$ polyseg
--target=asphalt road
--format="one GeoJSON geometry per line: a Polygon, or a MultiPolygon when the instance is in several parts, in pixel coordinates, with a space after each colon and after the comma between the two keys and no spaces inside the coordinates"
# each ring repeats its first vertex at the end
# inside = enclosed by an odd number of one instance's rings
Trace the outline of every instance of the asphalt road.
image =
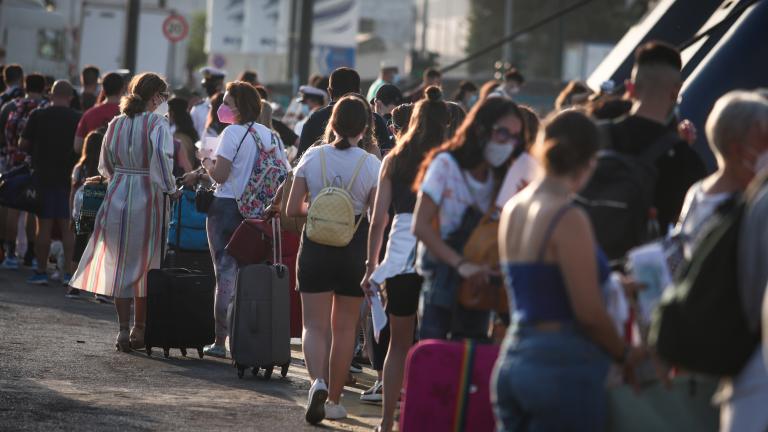
{"type": "Polygon", "coordinates": [[[280,378],[277,370],[269,382],[246,374],[245,379],[238,379],[236,371],[227,360],[206,358],[200,361],[194,351],[186,358],[173,349],[169,359],[163,358],[161,349],[150,358],[144,352],[118,353],[114,348],[117,325],[113,306],[100,304],[86,299],[65,299],[63,286],[31,286],[23,282],[29,272],[0,270],[0,431],[41,431],[64,430],[110,431],[157,430],[242,430],[265,431],[339,430],[348,431],[371,430],[378,420],[380,407],[358,403],[359,393],[373,383],[372,370],[356,375],[359,385],[346,389],[343,401],[351,416],[343,421],[324,421],[320,427],[311,427],[304,422],[303,410],[309,385],[299,346],[294,344],[291,370],[286,378],[280,378]]]}

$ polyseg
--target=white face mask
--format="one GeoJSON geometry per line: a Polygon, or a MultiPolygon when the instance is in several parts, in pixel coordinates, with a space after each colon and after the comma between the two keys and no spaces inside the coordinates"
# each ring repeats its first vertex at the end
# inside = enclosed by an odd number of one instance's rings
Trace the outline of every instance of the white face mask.
{"type": "Polygon", "coordinates": [[[164,116],[168,113],[168,106],[167,101],[163,101],[155,110],[154,112],[159,115],[164,116]]]}
{"type": "Polygon", "coordinates": [[[754,170],[755,174],[759,174],[768,168],[768,151],[765,151],[759,155],[755,161],[754,170]]]}
{"type": "Polygon", "coordinates": [[[489,164],[495,168],[500,166],[508,160],[514,150],[514,146],[512,142],[508,143],[500,143],[493,141],[489,141],[484,148],[484,158],[489,164]]]}

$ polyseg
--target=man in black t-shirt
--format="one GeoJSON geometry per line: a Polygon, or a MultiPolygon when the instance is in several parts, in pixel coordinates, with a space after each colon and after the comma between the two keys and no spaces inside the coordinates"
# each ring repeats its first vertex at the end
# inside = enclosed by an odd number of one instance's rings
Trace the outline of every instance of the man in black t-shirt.
{"type": "MultiPolygon", "coordinates": [[[[633,103],[629,116],[617,121],[612,128],[611,146],[619,152],[634,155],[641,155],[664,136],[677,130],[677,120],[674,111],[682,83],[681,70],[682,64],[679,51],[673,47],[661,42],[648,42],[638,48],[631,81],[626,86],[633,103]]],[[[671,146],[670,150],[656,160],[657,177],[654,198],[654,204],[662,234],[666,233],[668,225],[676,223],[688,188],[694,183],[706,175],[706,169],[701,159],[688,143],[681,139],[671,146]]]]}
{"type": "MultiPolygon", "coordinates": [[[[353,69],[343,67],[335,70],[330,76],[328,92],[331,98],[329,105],[314,112],[310,115],[303,127],[299,141],[297,160],[299,160],[302,154],[317,141],[322,138],[331,115],[335,101],[349,93],[360,93],[360,78],[357,72],[353,69]]],[[[374,121],[373,126],[379,148],[384,152],[392,148],[394,144],[390,137],[386,123],[382,117],[374,113],[374,121]]]]}
{"type": "Polygon", "coordinates": [[[22,133],[21,145],[30,153],[34,172],[34,179],[41,205],[37,215],[38,225],[36,246],[37,270],[27,281],[36,284],[48,284],[48,277],[46,272],[53,224],[58,224],[61,229],[65,260],[62,278],[62,284],[67,285],[72,274],[74,238],[69,227],[70,213],[70,176],[77,157],[73,146],[74,136],[80,117],[79,112],[69,108],[73,94],[73,88],[70,83],[64,80],[54,82],[51,91],[51,105],[32,111],[22,133]]]}

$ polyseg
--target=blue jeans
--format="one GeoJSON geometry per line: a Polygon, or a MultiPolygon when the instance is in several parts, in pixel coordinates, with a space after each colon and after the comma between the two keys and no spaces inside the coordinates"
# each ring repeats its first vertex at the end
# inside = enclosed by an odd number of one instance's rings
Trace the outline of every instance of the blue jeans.
{"type": "Polygon", "coordinates": [[[419,340],[431,339],[464,338],[487,339],[491,313],[486,311],[474,311],[465,309],[456,303],[454,290],[454,300],[449,306],[440,301],[438,296],[434,295],[436,290],[446,290],[442,287],[436,286],[430,275],[425,275],[419,306],[419,320],[418,336],[419,340]]]}
{"type": "Polygon", "coordinates": [[[232,199],[215,197],[212,202],[207,213],[206,228],[210,252],[212,256],[216,279],[216,289],[214,311],[216,337],[228,337],[228,327],[227,314],[229,305],[232,300],[234,292],[238,267],[236,260],[226,252],[225,248],[232,235],[243,219],[238,209],[236,201],[232,199]]]}
{"type": "Polygon", "coordinates": [[[491,380],[491,395],[498,431],[605,431],[607,419],[607,401],[605,382],[610,363],[608,356],[574,327],[567,327],[559,331],[539,331],[529,327],[510,332],[505,340],[491,380]]]}

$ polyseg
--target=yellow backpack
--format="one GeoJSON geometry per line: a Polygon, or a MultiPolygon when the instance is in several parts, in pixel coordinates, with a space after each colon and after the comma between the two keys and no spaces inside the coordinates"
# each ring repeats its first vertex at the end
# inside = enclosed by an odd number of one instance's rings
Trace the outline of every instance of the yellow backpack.
{"type": "Polygon", "coordinates": [[[336,187],[328,182],[326,172],[326,158],[322,148],[320,152],[321,170],[324,186],[309,206],[305,229],[308,239],[314,242],[328,246],[345,247],[350,243],[365,213],[365,208],[359,220],[355,224],[355,215],[353,202],[350,192],[351,188],[358,176],[368,154],[364,154],[357,163],[352,177],[346,187],[336,187]]]}

